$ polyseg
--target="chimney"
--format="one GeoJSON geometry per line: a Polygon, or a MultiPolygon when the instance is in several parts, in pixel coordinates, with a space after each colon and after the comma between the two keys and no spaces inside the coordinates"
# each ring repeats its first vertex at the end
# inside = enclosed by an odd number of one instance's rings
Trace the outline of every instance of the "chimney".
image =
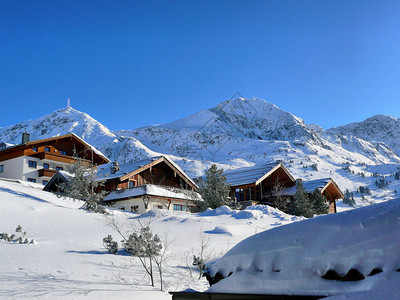
{"type": "Polygon", "coordinates": [[[25,131],[22,135],[22,144],[24,144],[28,142],[29,142],[30,138],[30,134],[26,132],[25,131]]]}
{"type": "Polygon", "coordinates": [[[119,169],[120,171],[119,163],[117,162],[112,162],[111,165],[111,174],[115,174],[119,169]]]}

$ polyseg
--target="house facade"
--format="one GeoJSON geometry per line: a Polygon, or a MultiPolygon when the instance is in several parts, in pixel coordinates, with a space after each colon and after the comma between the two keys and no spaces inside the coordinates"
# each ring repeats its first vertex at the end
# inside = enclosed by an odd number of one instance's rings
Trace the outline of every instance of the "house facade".
{"type": "MultiPolygon", "coordinates": [[[[265,164],[225,171],[224,174],[228,183],[231,185],[231,197],[243,207],[256,204],[265,204],[274,206],[274,202],[277,192],[282,196],[293,198],[293,195],[296,191],[296,181],[285,166],[280,162],[274,162],[265,164]],[[277,189],[278,184],[279,188],[277,189]]],[[[306,192],[310,194],[317,188],[321,193],[327,199],[330,213],[336,213],[336,200],[344,197],[343,193],[332,178],[325,178],[303,182],[306,192]]]]}
{"type": "Polygon", "coordinates": [[[31,141],[29,133],[23,133],[22,136],[21,144],[15,145],[0,143],[0,178],[15,179],[39,183],[46,185],[50,179],[57,171],[66,169],[68,165],[72,164],[76,161],[73,156],[75,151],[77,156],[89,162],[92,162],[96,165],[101,165],[110,161],[100,152],[73,133],[41,140],[31,141]]]}
{"type": "Polygon", "coordinates": [[[163,209],[181,211],[192,211],[196,206],[197,201],[203,201],[197,191],[198,187],[193,181],[179,166],[166,156],[159,156],[135,162],[130,164],[120,165],[113,163],[110,167],[99,169],[97,175],[99,180],[104,180],[104,185],[102,189],[109,192],[103,202],[109,206],[138,213],[144,213],[152,209],[163,209]]]}

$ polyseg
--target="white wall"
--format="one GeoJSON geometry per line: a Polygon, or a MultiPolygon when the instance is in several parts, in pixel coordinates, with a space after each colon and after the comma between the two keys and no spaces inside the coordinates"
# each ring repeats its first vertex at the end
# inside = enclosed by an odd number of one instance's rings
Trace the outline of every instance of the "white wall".
{"type": "Polygon", "coordinates": [[[4,165],[4,172],[0,173],[0,178],[5,178],[25,180],[26,182],[30,178],[35,178],[37,183],[41,183],[45,180],[49,181],[51,177],[44,177],[46,176],[39,177],[39,173],[38,170],[43,169],[43,164],[48,163],[49,165],[49,169],[54,170],[56,169],[56,166],[63,167],[64,171],[68,165],[67,163],[56,162],[47,160],[41,160],[33,157],[27,156],[23,156],[0,162],[0,165],[4,165]],[[29,161],[34,161],[38,164],[36,168],[30,168],[28,164],[29,161]]]}
{"type": "Polygon", "coordinates": [[[143,200],[141,198],[138,198],[134,199],[130,199],[126,200],[118,201],[110,207],[122,209],[127,211],[131,211],[131,206],[139,205],[139,209],[138,213],[140,213],[141,214],[153,209],[166,209],[173,210],[173,205],[176,204],[182,205],[186,204],[182,201],[177,201],[171,200],[171,203],[168,209],[169,201],[168,200],[159,198],[152,198],[149,203],[147,211],[145,208],[143,200]],[[161,207],[163,208],[159,208],[159,206],[161,207]]]}
{"type": "Polygon", "coordinates": [[[0,162],[0,165],[4,165],[4,172],[0,173],[0,178],[21,179],[22,181],[23,177],[24,161],[24,157],[18,157],[16,158],[15,158],[0,162]]]}

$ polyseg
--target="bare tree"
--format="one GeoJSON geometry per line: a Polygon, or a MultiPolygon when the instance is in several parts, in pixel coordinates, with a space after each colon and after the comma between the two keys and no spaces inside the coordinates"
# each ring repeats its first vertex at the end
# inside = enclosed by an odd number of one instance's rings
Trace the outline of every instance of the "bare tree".
{"type": "Polygon", "coordinates": [[[274,181],[274,182],[272,186],[272,192],[273,194],[275,207],[282,211],[287,211],[289,204],[289,202],[287,198],[283,196],[282,195],[283,190],[285,187],[284,183],[279,180],[279,177],[277,177],[274,181]]]}
{"type": "Polygon", "coordinates": [[[167,258],[167,252],[168,246],[172,243],[168,243],[167,236],[164,241],[156,234],[153,234],[151,228],[151,220],[145,224],[138,218],[136,219],[137,223],[132,225],[130,230],[126,233],[125,233],[121,224],[112,216],[105,216],[107,225],[117,232],[121,236],[123,245],[126,251],[133,257],[137,257],[149,278],[152,286],[155,287],[154,272],[155,267],[160,277],[160,289],[163,290],[163,274],[164,268],[167,258]]]}

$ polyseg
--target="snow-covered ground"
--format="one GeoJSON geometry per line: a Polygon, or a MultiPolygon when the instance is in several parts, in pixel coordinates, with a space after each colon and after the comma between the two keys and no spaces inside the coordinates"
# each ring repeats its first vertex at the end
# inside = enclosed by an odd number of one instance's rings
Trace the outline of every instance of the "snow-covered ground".
{"type": "Polygon", "coordinates": [[[390,201],[337,214],[316,217],[259,233],[241,242],[214,263],[209,272],[212,277],[221,276],[225,278],[209,288],[209,292],[220,293],[279,294],[310,295],[337,295],[343,293],[350,295],[340,297],[346,299],[397,299],[400,295],[400,256],[400,199],[395,199],[390,201]]]}
{"type": "MultiPolygon", "coordinates": [[[[218,258],[243,239],[260,232],[302,219],[282,213],[276,209],[264,206],[253,207],[244,211],[233,211],[226,207],[197,214],[161,210],[152,211],[141,217],[142,222],[150,222],[154,232],[163,237],[167,236],[170,243],[168,250],[169,257],[164,275],[165,291],[160,293],[157,280],[155,288],[151,287],[138,260],[125,255],[121,252],[117,255],[108,254],[101,241],[110,233],[120,242],[118,235],[108,226],[103,216],[80,209],[82,202],[59,198],[54,195],[40,190],[41,186],[25,182],[8,182],[0,179],[0,232],[13,233],[19,224],[27,234],[27,239],[35,239],[35,244],[21,245],[0,241],[0,298],[22,298],[41,297],[50,299],[59,298],[76,299],[80,298],[91,299],[127,298],[134,299],[172,299],[166,291],[177,291],[190,288],[202,291],[209,287],[205,279],[197,280],[198,274],[189,272],[193,255],[198,253],[202,236],[211,241],[207,251],[212,257],[218,258]]],[[[138,215],[116,210],[110,210],[117,220],[127,229],[136,221],[138,215]]]]}

